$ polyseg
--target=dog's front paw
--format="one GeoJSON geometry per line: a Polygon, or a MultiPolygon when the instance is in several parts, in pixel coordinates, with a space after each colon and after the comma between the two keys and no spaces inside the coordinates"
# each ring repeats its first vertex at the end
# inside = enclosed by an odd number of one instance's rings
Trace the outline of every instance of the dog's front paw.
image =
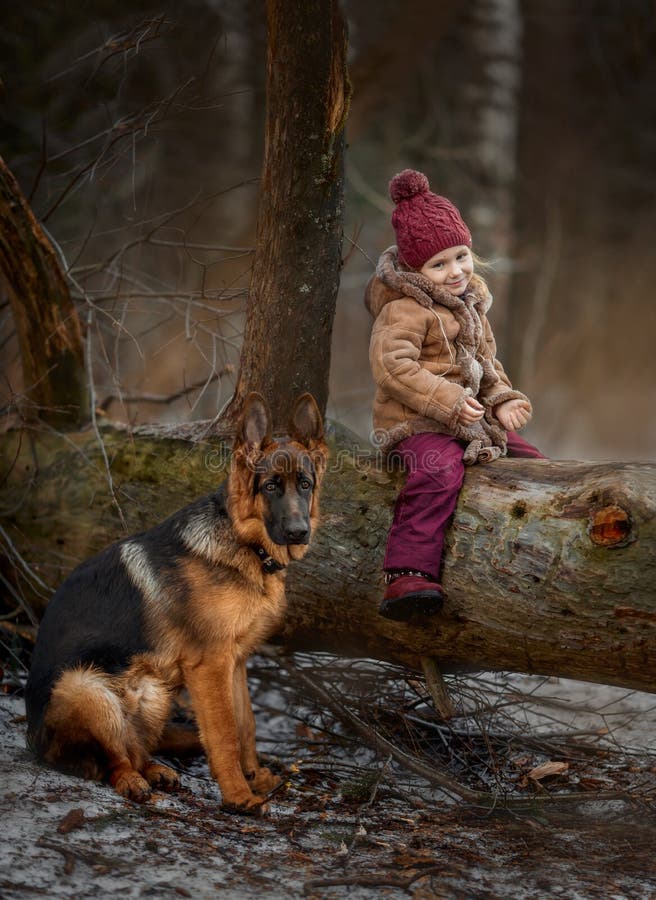
{"type": "Polygon", "coordinates": [[[265,798],[257,794],[250,794],[247,798],[224,799],[221,807],[223,811],[234,814],[240,814],[260,817],[269,813],[269,805],[265,802],[265,798]]]}
{"type": "Polygon", "coordinates": [[[151,788],[158,788],[162,790],[169,791],[177,790],[180,786],[180,779],[178,773],[173,769],[165,765],[154,763],[149,763],[142,772],[151,788]]]}
{"type": "Polygon", "coordinates": [[[281,784],[281,778],[273,773],[267,767],[260,767],[256,773],[249,777],[249,783],[255,793],[266,794],[281,784]]]}

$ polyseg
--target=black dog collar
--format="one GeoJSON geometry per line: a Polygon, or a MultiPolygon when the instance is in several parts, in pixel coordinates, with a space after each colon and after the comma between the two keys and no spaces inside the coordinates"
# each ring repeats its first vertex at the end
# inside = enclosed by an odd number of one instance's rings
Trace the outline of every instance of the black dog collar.
{"type": "Polygon", "coordinates": [[[264,574],[273,574],[278,571],[284,570],[286,566],[279,563],[268,554],[263,547],[254,544],[251,548],[258,556],[262,564],[262,570],[264,574]]]}

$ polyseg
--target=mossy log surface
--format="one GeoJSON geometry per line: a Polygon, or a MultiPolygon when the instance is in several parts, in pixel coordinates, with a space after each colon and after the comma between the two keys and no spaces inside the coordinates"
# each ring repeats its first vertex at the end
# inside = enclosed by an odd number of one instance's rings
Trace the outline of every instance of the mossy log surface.
{"type": "MultiPolygon", "coordinates": [[[[289,610],[279,639],[292,649],[324,650],[343,655],[381,658],[420,668],[420,657],[434,657],[442,671],[504,670],[571,677],[656,692],[656,466],[648,464],[503,460],[469,469],[448,538],[443,581],[448,597],[443,613],[435,622],[407,625],[388,622],[376,614],[382,591],[381,565],[388,529],[402,474],[386,470],[375,458],[359,454],[341,431],[331,437],[332,457],[322,496],[322,525],[306,558],[290,568],[288,579],[289,610]]],[[[97,439],[93,433],[7,432],[0,440],[3,490],[0,523],[14,547],[47,584],[54,586],[80,561],[116,539],[144,529],[221,483],[229,463],[229,450],[218,438],[199,440],[192,429],[174,436],[165,430],[133,434],[107,426],[102,432],[113,481],[114,501],[97,439]]]]}

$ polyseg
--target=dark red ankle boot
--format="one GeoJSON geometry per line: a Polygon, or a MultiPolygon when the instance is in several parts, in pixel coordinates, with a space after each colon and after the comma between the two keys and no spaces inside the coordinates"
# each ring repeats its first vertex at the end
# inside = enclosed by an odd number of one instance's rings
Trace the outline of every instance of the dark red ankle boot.
{"type": "Polygon", "coordinates": [[[407,621],[415,616],[429,616],[437,614],[441,610],[443,603],[443,592],[441,586],[429,577],[414,573],[401,573],[392,577],[386,588],[383,600],[379,609],[379,615],[397,621],[407,621]]]}

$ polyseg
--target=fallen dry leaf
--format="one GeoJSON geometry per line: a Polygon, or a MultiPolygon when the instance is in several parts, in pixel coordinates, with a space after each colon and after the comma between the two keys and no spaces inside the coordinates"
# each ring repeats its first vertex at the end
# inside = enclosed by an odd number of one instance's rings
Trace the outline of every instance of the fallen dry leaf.
{"type": "Polygon", "coordinates": [[[511,760],[511,764],[517,768],[521,768],[525,766],[529,762],[530,758],[529,756],[522,756],[511,760]]]}
{"type": "Polygon", "coordinates": [[[67,834],[76,829],[83,827],[85,823],[85,817],[84,810],[80,808],[76,808],[70,810],[63,818],[56,829],[59,834],[67,834]]]}
{"type": "Polygon", "coordinates": [[[527,773],[527,777],[534,781],[539,781],[547,777],[562,774],[568,770],[569,764],[565,762],[561,762],[549,761],[534,768],[529,772],[527,773]]]}

